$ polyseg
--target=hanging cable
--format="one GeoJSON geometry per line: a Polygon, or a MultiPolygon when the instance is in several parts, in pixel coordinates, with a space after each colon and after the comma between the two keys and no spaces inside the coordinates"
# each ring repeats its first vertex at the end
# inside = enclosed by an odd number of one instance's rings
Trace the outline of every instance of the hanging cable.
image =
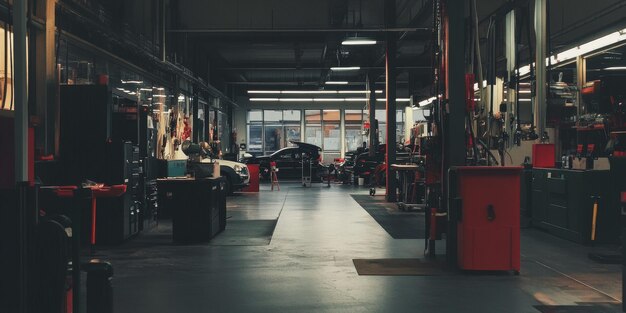
{"type": "MultiPolygon", "coordinates": [[[[14,60],[13,53],[14,47],[13,49],[14,41],[14,36],[9,36],[9,54],[10,64],[11,78],[13,78],[14,74],[14,60]]],[[[14,87],[13,89],[14,84],[12,82],[11,87],[12,89],[10,103],[10,109],[14,111],[14,87]]]]}
{"type": "Polygon", "coordinates": [[[2,105],[2,109],[5,109],[6,107],[7,90],[8,86],[8,24],[5,20],[4,25],[4,77],[3,88],[2,105]]]}

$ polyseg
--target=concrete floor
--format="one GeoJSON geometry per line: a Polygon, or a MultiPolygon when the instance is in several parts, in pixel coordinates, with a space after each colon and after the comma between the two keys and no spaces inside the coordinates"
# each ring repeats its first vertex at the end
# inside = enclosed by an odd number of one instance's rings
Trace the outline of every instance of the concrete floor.
{"type": "MultiPolygon", "coordinates": [[[[357,258],[422,258],[424,247],[423,240],[392,239],[375,220],[353,200],[350,194],[367,192],[366,188],[334,185],[330,188],[316,186],[304,189],[297,184],[283,183],[281,191],[270,192],[265,185],[259,194],[243,194],[228,198],[230,220],[278,220],[271,242],[253,241],[247,246],[212,245],[208,244],[184,246],[171,244],[168,229],[162,225],[150,234],[143,234],[123,246],[99,251],[102,257],[111,261],[115,267],[114,286],[115,312],[151,313],[168,312],[424,312],[540,312],[538,305],[579,306],[542,308],[543,312],[619,312],[621,297],[620,266],[595,264],[586,258],[590,248],[564,241],[536,230],[522,230],[522,270],[520,276],[495,274],[484,275],[462,274],[447,276],[359,276],[351,260],[357,258]],[[595,308],[581,306],[590,302],[595,308]],[[151,236],[157,240],[146,241],[151,236]]],[[[441,243],[438,248],[443,253],[444,248],[441,243]]]]}

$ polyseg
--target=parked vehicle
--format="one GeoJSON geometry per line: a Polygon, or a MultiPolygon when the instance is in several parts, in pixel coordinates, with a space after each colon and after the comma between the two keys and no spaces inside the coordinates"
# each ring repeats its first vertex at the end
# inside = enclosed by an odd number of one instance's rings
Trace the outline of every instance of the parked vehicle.
{"type": "Polygon", "coordinates": [[[220,167],[220,176],[225,177],[227,182],[225,187],[227,194],[231,194],[236,191],[238,191],[245,187],[249,185],[249,171],[247,165],[242,163],[222,159],[218,160],[220,167]]]}
{"type": "MultiPolygon", "coordinates": [[[[376,180],[379,184],[385,181],[385,176],[384,165],[386,153],[386,144],[380,144],[376,150],[374,156],[369,156],[369,149],[366,149],[355,157],[354,163],[352,171],[354,180],[354,184],[356,184],[359,177],[363,178],[370,183],[372,178],[376,180]]],[[[403,147],[399,147],[396,151],[396,159],[398,163],[405,163],[409,161],[410,155],[403,147]]]]}
{"type": "Polygon", "coordinates": [[[260,164],[260,174],[262,179],[266,180],[270,180],[270,163],[275,162],[278,170],[277,175],[279,179],[293,179],[302,177],[302,164],[303,158],[311,162],[311,173],[312,180],[317,181],[321,180],[319,176],[322,172],[321,155],[321,148],[315,145],[296,141],[289,141],[296,146],[283,148],[267,156],[254,157],[246,159],[247,164],[260,164]]]}

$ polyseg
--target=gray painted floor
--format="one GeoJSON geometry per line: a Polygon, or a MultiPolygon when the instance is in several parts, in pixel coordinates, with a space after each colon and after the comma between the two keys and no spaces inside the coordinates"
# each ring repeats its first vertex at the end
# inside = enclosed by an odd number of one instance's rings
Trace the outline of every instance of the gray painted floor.
{"type": "MultiPolygon", "coordinates": [[[[114,286],[115,312],[151,313],[168,312],[356,312],[539,312],[536,305],[578,305],[582,303],[607,304],[600,312],[618,311],[621,295],[620,266],[595,265],[585,257],[591,249],[533,230],[522,230],[522,270],[520,276],[496,274],[483,275],[465,274],[450,276],[358,276],[351,259],[358,258],[422,258],[424,248],[423,239],[393,239],[349,194],[368,192],[366,188],[334,185],[330,188],[317,185],[305,189],[296,184],[281,183],[281,191],[270,192],[265,185],[259,194],[243,194],[228,198],[230,220],[267,220],[278,219],[271,241],[254,241],[250,246],[204,245],[181,246],[170,244],[167,225],[163,224],[150,234],[143,234],[125,245],[99,252],[113,263],[115,269],[114,286]]],[[[591,308],[575,311],[562,309],[547,312],[595,312],[591,308]]],[[[445,250],[441,242],[438,247],[441,253],[445,250]]],[[[227,236],[228,230],[220,236],[227,236]]]]}

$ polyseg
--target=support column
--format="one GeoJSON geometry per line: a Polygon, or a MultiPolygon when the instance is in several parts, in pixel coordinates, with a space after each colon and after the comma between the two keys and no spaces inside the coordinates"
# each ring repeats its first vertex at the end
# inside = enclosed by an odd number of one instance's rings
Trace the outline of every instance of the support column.
{"type": "MultiPolygon", "coordinates": [[[[506,105],[507,103],[507,111],[504,115],[505,119],[505,131],[512,137],[514,130],[511,129],[511,117],[517,118],[519,113],[514,110],[517,96],[514,86],[512,83],[516,78],[515,68],[516,62],[517,51],[516,34],[516,28],[515,9],[506,14],[505,24],[506,28],[505,32],[507,71],[507,76],[505,90],[507,90],[506,105]]],[[[513,140],[509,140],[508,143],[509,147],[513,145],[513,140]]]]}
{"type": "Polygon", "coordinates": [[[535,10],[534,14],[535,22],[535,36],[536,40],[535,44],[536,68],[536,82],[535,86],[536,90],[535,94],[536,96],[534,106],[534,120],[540,140],[543,142],[543,135],[546,129],[546,96],[547,92],[546,87],[546,63],[547,37],[546,25],[547,27],[547,0],[535,0],[535,10]]]}
{"type": "MultiPolygon", "coordinates": [[[[448,180],[448,172],[451,167],[465,165],[465,102],[464,98],[465,88],[465,21],[465,0],[447,0],[446,11],[448,15],[448,34],[446,51],[448,63],[446,67],[448,80],[447,93],[448,103],[444,109],[446,113],[443,142],[444,146],[443,162],[444,166],[442,188],[445,199],[449,199],[448,180]]],[[[449,211],[449,204],[446,208],[448,214],[448,223],[446,249],[447,260],[450,265],[456,266],[457,262],[457,218],[453,211],[449,211]]]]}
{"type": "MultiPolygon", "coordinates": [[[[386,35],[386,162],[387,166],[386,173],[386,193],[388,202],[395,202],[397,198],[395,173],[391,169],[391,165],[396,163],[396,71],[397,38],[395,33],[389,32],[386,35]]],[[[385,0],[385,24],[387,28],[391,28],[395,27],[396,21],[396,7],[395,0],[385,0]]]]}
{"type": "Polygon", "coordinates": [[[372,158],[375,154],[375,148],[377,145],[378,136],[377,132],[378,128],[376,126],[376,117],[375,115],[376,111],[375,76],[371,71],[367,76],[368,84],[368,88],[366,88],[370,91],[369,98],[369,122],[370,126],[369,137],[369,154],[372,158]]]}
{"type": "Polygon", "coordinates": [[[27,1],[15,1],[14,6],[13,18],[14,26],[14,63],[15,121],[15,146],[16,150],[15,161],[15,178],[18,183],[28,181],[28,166],[27,162],[28,156],[28,104],[27,81],[27,60],[28,54],[26,40],[27,42],[27,28],[26,24],[27,18],[27,1]]]}
{"type": "Polygon", "coordinates": [[[200,136],[201,130],[199,126],[200,125],[199,112],[199,95],[197,91],[198,90],[197,86],[193,86],[192,101],[192,122],[193,120],[192,129],[192,141],[197,143],[200,142],[200,136]]]}

